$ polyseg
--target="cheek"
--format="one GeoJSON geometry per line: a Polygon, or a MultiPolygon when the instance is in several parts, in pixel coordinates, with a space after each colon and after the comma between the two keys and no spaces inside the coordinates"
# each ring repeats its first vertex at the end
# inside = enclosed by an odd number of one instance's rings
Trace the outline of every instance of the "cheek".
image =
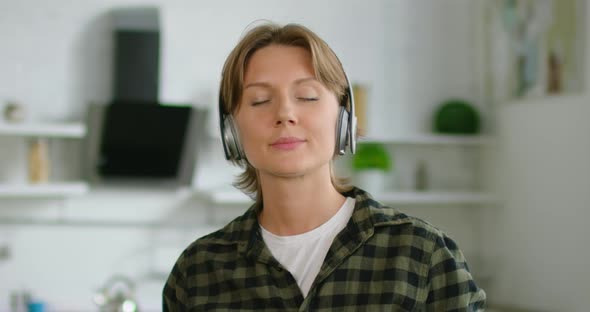
{"type": "Polygon", "coordinates": [[[321,144],[332,149],[335,147],[336,137],[336,118],[330,116],[329,118],[325,118],[321,120],[318,120],[317,129],[317,133],[321,133],[320,141],[321,139],[321,144]]]}
{"type": "Polygon", "coordinates": [[[258,146],[264,139],[263,137],[265,132],[262,127],[262,123],[257,120],[258,119],[253,119],[248,116],[244,115],[239,118],[236,122],[236,126],[238,127],[240,142],[244,151],[247,155],[249,159],[255,156],[255,151],[251,148],[258,146]]]}
{"type": "Polygon", "coordinates": [[[238,130],[241,144],[244,149],[248,149],[248,148],[251,144],[251,143],[255,138],[255,129],[253,129],[252,124],[253,123],[237,123],[238,130]]]}

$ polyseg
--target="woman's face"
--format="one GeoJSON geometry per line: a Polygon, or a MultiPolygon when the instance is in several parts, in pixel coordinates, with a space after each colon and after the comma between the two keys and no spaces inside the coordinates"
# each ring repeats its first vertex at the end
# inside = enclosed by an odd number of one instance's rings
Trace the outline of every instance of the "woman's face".
{"type": "Polygon", "coordinates": [[[243,94],[235,117],[244,151],[250,164],[258,170],[261,177],[266,175],[286,177],[302,176],[316,170],[327,169],[335,149],[335,129],[339,106],[336,95],[315,79],[310,53],[304,48],[280,45],[271,45],[255,52],[251,57],[245,69],[243,94]]]}

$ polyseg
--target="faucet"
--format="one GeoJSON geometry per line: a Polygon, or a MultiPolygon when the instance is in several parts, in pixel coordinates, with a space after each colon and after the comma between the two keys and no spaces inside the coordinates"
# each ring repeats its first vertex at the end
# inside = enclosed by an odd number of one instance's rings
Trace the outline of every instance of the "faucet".
{"type": "Polygon", "coordinates": [[[99,308],[101,312],[139,312],[137,303],[134,298],[135,284],[131,279],[123,275],[113,275],[94,296],[93,301],[99,308]]]}

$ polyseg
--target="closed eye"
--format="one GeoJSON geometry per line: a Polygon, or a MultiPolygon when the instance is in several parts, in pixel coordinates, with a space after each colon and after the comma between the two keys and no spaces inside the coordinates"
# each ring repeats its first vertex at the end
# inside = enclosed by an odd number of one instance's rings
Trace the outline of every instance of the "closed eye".
{"type": "Polygon", "coordinates": [[[304,101],[317,101],[320,99],[316,97],[299,97],[296,99],[304,101]]]}
{"type": "Polygon", "coordinates": [[[258,101],[251,102],[253,103],[250,105],[254,106],[270,102],[270,100],[260,100],[258,101]]]}

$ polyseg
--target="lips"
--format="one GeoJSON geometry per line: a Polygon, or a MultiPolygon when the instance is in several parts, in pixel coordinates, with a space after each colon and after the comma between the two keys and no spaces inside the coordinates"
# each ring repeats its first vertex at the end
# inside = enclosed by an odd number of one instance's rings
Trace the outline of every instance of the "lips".
{"type": "Polygon", "coordinates": [[[282,137],[271,143],[272,147],[277,149],[284,150],[291,150],[296,148],[305,142],[305,140],[299,138],[293,137],[282,137]]]}

